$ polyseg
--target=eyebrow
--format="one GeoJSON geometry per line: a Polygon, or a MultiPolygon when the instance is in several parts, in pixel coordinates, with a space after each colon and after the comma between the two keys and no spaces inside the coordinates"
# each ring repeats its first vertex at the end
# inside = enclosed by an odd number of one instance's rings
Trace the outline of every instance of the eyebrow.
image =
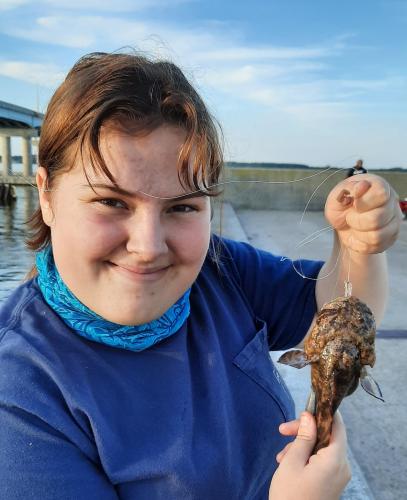
{"type": "Polygon", "coordinates": [[[183,200],[191,198],[200,197],[206,196],[205,192],[199,191],[188,193],[184,195],[178,195],[171,197],[161,197],[148,194],[141,191],[132,192],[128,191],[121,187],[109,184],[97,183],[92,185],[86,184],[81,187],[87,187],[92,189],[96,188],[107,189],[116,193],[129,197],[137,197],[139,193],[150,197],[167,200],[183,200]]]}

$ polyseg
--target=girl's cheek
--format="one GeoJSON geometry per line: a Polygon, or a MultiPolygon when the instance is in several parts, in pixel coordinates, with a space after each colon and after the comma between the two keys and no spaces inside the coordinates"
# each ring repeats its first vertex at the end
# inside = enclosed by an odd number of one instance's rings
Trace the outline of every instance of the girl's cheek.
{"type": "Polygon", "coordinates": [[[88,228],[94,231],[103,233],[104,232],[111,232],[115,230],[119,231],[121,226],[120,221],[112,217],[107,217],[98,213],[94,213],[82,218],[84,224],[88,226],[88,228]]]}
{"type": "Polygon", "coordinates": [[[125,230],[122,225],[112,221],[109,221],[102,217],[93,217],[82,222],[85,235],[85,236],[89,249],[93,249],[92,253],[96,254],[102,252],[106,249],[113,248],[126,239],[126,234],[125,230]]]}
{"type": "Polygon", "coordinates": [[[173,247],[175,246],[178,250],[178,254],[182,254],[185,262],[195,263],[199,260],[203,260],[206,255],[209,246],[210,234],[210,228],[209,224],[200,222],[200,223],[193,226],[181,228],[169,234],[175,235],[175,238],[171,238],[173,247]]]}

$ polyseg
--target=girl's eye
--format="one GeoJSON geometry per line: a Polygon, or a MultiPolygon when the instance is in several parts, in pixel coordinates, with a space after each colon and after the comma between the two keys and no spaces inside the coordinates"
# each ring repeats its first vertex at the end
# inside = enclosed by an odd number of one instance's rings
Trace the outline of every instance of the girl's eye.
{"type": "Polygon", "coordinates": [[[125,203],[121,201],[116,199],[112,199],[108,198],[109,199],[101,199],[97,200],[97,203],[99,203],[105,206],[113,208],[127,208],[127,207],[125,203]]]}
{"type": "Polygon", "coordinates": [[[180,204],[174,206],[169,209],[170,212],[183,213],[187,213],[192,212],[197,210],[196,207],[189,205],[184,204],[180,204]]]}

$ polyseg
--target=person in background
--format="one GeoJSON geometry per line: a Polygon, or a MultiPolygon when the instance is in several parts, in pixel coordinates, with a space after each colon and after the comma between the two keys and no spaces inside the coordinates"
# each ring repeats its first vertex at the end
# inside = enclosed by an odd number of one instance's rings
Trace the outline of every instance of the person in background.
{"type": "Polygon", "coordinates": [[[308,260],[294,263],[249,245],[211,234],[211,204],[222,175],[223,159],[217,127],[200,96],[175,64],[132,54],[92,53],[78,60],[48,104],[41,132],[37,175],[39,205],[30,222],[29,246],[35,253],[35,264],[27,278],[0,307],[0,498],[18,500],[30,498],[45,500],[182,500],[240,500],[337,499],[349,479],[344,426],[338,414],[329,446],[312,456],[316,421],[306,411],[297,422],[292,399],[269,357],[269,350],[289,349],[302,343],[310,329],[317,310],[334,295],[342,295],[351,257],[353,293],[369,304],[380,323],[386,296],[386,250],[396,239],[400,223],[395,194],[381,177],[366,175],[361,182],[342,181],[329,194],[324,215],[335,230],[332,255],[326,263],[308,260]],[[300,267],[307,279],[294,271],[300,267]]]}
{"type": "Polygon", "coordinates": [[[354,167],[353,167],[348,170],[347,177],[350,177],[354,175],[363,174],[367,173],[367,168],[366,170],[363,166],[363,161],[362,159],[358,159],[356,163],[354,167]]]}

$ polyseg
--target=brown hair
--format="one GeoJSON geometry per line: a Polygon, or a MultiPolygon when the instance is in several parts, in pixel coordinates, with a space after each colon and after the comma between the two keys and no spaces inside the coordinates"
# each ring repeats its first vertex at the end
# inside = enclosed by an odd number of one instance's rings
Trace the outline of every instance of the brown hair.
{"type": "MultiPolygon", "coordinates": [[[[169,124],[183,127],[188,134],[179,154],[178,173],[181,184],[193,190],[204,189],[211,197],[219,193],[213,186],[217,183],[222,171],[223,163],[222,149],[218,133],[220,127],[208,111],[203,101],[180,69],[170,61],[154,61],[137,54],[115,53],[92,53],[83,57],[75,64],[51,99],[46,112],[40,135],[38,158],[39,165],[46,169],[48,176],[47,188],[51,189],[57,176],[71,169],[78,154],[88,153],[92,169],[102,171],[116,186],[116,181],[106,165],[99,148],[99,138],[102,125],[108,122],[131,134],[145,135],[162,125],[169,124]]],[[[39,207],[27,223],[31,233],[26,242],[29,249],[36,251],[50,244],[50,230],[43,220],[39,207]]],[[[28,276],[35,276],[35,267],[28,276]]]]}

